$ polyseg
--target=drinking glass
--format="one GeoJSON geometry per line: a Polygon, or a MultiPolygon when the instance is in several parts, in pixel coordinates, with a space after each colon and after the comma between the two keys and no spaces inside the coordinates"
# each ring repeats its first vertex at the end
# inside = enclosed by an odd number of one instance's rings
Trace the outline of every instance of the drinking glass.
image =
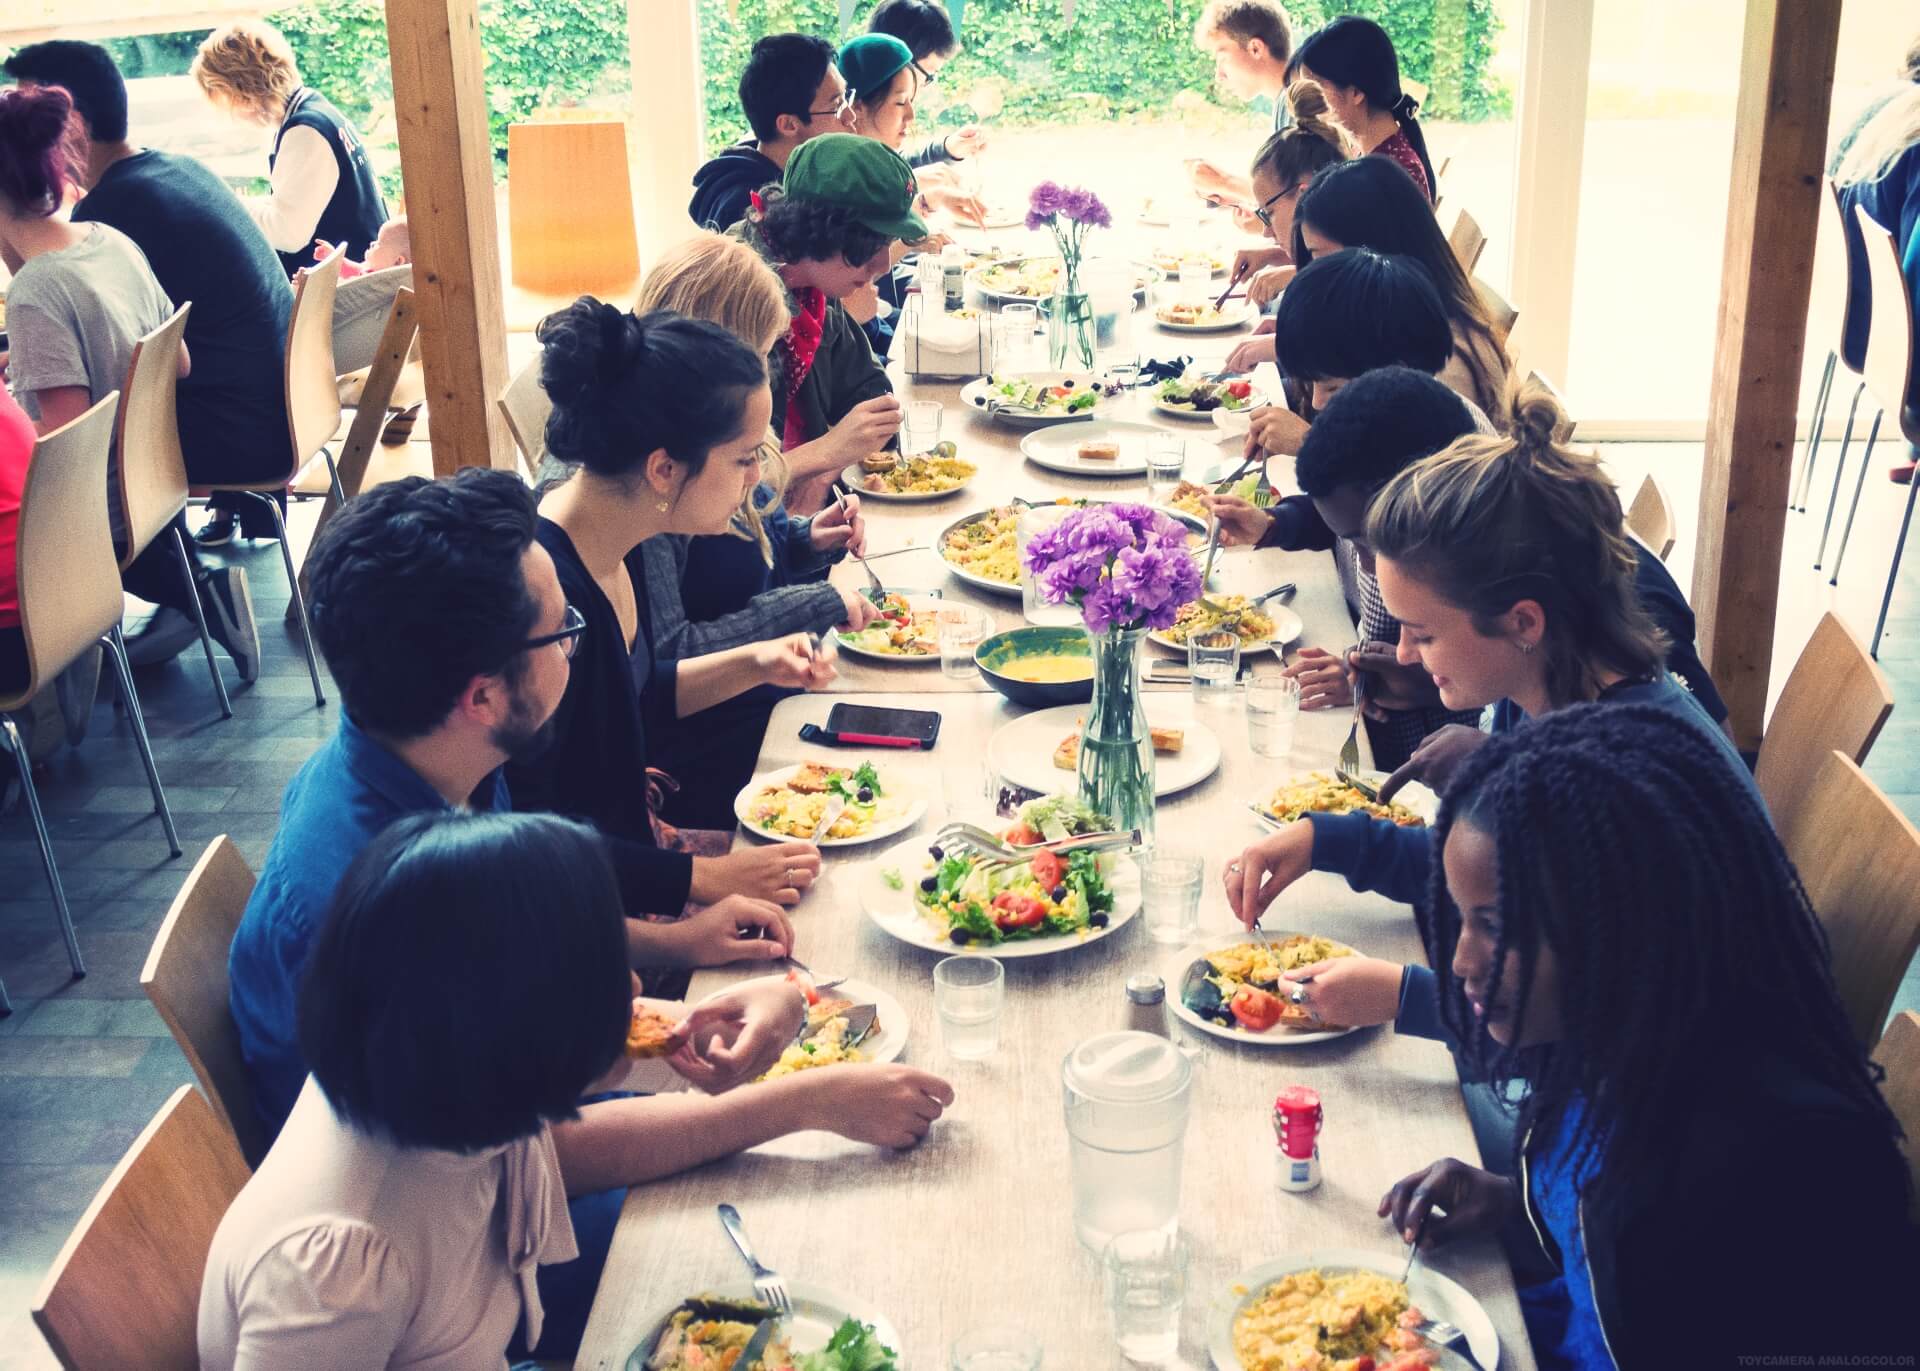
{"type": "Polygon", "coordinates": [[[1256,755],[1269,758],[1284,758],[1289,755],[1300,701],[1299,682],[1294,678],[1276,674],[1251,676],[1246,683],[1246,701],[1250,748],[1256,755]]]}
{"type": "Polygon", "coordinates": [[[942,424],[943,405],[936,401],[915,400],[907,404],[902,449],[909,457],[930,453],[938,442],[942,424]]]}
{"type": "Polygon", "coordinates": [[[1194,700],[1202,704],[1224,704],[1230,700],[1236,685],[1241,648],[1240,636],[1230,628],[1190,634],[1188,641],[1191,683],[1194,700]]]}
{"type": "Polygon", "coordinates": [[[982,1328],[963,1333],[953,1344],[951,1351],[951,1371],[1038,1371],[1042,1363],[1042,1348],[1037,1339],[1021,1330],[1008,1328],[982,1328]]]}
{"type": "Polygon", "coordinates": [[[1103,1263],[1114,1332],[1120,1351],[1130,1362],[1164,1366],[1176,1357],[1187,1276],[1188,1248],[1177,1232],[1155,1229],[1117,1234],[1106,1247],[1103,1263]]]}
{"type": "Polygon", "coordinates": [[[999,347],[995,359],[996,371],[1016,372],[1032,369],[1038,323],[1038,307],[1031,304],[1007,304],[1000,310],[996,323],[1000,331],[999,347]]]}
{"type": "Polygon", "coordinates": [[[998,1048],[1005,987],[1003,965],[996,959],[976,953],[945,958],[934,966],[934,997],[944,1045],[949,1055],[960,1060],[978,1060],[992,1055],[998,1048]]]}
{"type": "Polygon", "coordinates": [[[1170,500],[1183,475],[1186,452],[1186,439],[1181,434],[1155,433],[1147,439],[1147,473],[1150,498],[1158,504],[1170,500]]]}
{"type": "Polygon", "coordinates": [[[1181,259],[1178,272],[1179,293],[1185,300],[1196,301],[1209,298],[1214,276],[1211,261],[1205,256],[1188,256],[1181,259]]]}
{"type": "Polygon", "coordinates": [[[1147,855],[1142,865],[1142,904],[1150,937],[1156,942],[1169,945],[1183,945],[1194,940],[1198,933],[1198,909],[1204,878],[1204,858],[1156,849],[1147,855]]]}
{"type": "Polygon", "coordinates": [[[964,605],[945,605],[937,611],[937,637],[943,675],[956,679],[971,679],[977,675],[975,651],[988,634],[990,624],[986,612],[976,607],[964,605]]]}

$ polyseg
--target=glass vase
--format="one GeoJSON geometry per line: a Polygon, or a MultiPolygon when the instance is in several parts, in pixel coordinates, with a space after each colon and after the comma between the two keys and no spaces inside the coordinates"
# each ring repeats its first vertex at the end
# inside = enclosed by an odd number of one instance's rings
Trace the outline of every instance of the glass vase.
{"type": "Polygon", "coordinates": [[[1062,289],[1050,297],[1048,321],[1049,365],[1054,371],[1089,371],[1093,370],[1097,340],[1092,295],[1080,289],[1076,277],[1067,276],[1062,289]]]}
{"type": "Polygon", "coordinates": [[[1116,629],[1090,637],[1094,669],[1092,701],[1082,733],[1077,765],[1078,795],[1082,802],[1110,818],[1116,830],[1140,829],[1150,845],[1155,827],[1155,758],[1150,729],[1144,712],[1139,651],[1145,629],[1116,629]]]}

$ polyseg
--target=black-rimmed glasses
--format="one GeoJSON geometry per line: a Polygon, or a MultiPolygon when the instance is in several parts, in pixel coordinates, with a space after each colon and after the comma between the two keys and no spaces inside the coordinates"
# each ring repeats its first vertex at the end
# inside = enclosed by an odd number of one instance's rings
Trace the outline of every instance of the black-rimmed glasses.
{"type": "Polygon", "coordinates": [[[854,104],[854,98],[850,90],[841,96],[838,104],[833,108],[824,110],[808,109],[809,122],[814,118],[827,117],[840,118],[849,112],[854,104]]]}
{"type": "Polygon", "coordinates": [[[921,86],[930,87],[936,84],[939,78],[937,73],[928,71],[919,61],[912,61],[910,64],[917,76],[921,86]]]}
{"type": "Polygon", "coordinates": [[[1297,184],[1292,187],[1277,193],[1252,212],[1264,227],[1270,231],[1273,227],[1271,207],[1280,201],[1298,194],[1302,186],[1297,184]]]}
{"type": "Polygon", "coordinates": [[[565,657],[570,659],[574,656],[579,640],[587,625],[583,615],[569,603],[565,608],[562,627],[559,631],[528,639],[521,645],[522,650],[529,651],[557,643],[561,645],[565,657]]]}

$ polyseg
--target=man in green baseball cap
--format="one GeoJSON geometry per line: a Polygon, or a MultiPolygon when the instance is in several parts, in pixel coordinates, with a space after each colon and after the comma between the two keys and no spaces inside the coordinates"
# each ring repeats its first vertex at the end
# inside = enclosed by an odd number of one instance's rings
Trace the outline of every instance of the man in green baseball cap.
{"type": "Polygon", "coordinates": [[[927,224],[914,210],[918,190],[914,174],[904,158],[874,139],[845,134],[828,134],[808,141],[790,156],[783,179],[783,191],[790,198],[828,203],[843,208],[860,224],[891,239],[916,242],[928,237],[927,224]]]}

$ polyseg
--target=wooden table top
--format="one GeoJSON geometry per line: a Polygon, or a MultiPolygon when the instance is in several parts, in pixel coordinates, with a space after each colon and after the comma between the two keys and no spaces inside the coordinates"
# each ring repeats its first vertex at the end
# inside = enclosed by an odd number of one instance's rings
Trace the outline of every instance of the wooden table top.
{"type": "MultiPolygon", "coordinates": [[[[930,802],[921,824],[890,843],[830,851],[823,876],[795,912],[800,954],[820,975],[856,975],[896,994],[911,1020],[904,1060],[947,1077],[957,1101],[918,1149],[892,1154],[822,1133],[796,1135],[629,1193],[576,1367],[620,1371],[655,1308],[746,1275],[714,1216],[718,1202],[737,1204],[762,1257],[790,1280],[854,1295],[888,1314],[900,1335],[903,1367],[943,1371],[954,1338],[983,1324],[1020,1324],[1044,1341],[1048,1371],[1118,1367],[1097,1260],[1074,1237],[1060,1072],[1063,1058],[1080,1039],[1126,1025],[1125,980],[1178,954],[1150,940],[1142,918],[1110,937],[1055,957],[1009,961],[1001,1049],[985,1062],[955,1062],[941,1048],[930,990],[936,953],[896,942],[865,916],[859,891],[874,864],[914,863],[949,809],[984,819],[988,743],[995,730],[1023,713],[980,684],[945,682],[936,666],[873,666],[845,657],[832,697],[856,693],[864,704],[938,709],[944,719],[937,749],[880,759],[930,802]],[[926,699],[935,680],[958,688],[926,699]]],[[[1179,1213],[1192,1255],[1180,1350],[1183,1365],[1204,1368],[1210,1312],[1238,1273],[1268,1259],[1340,1247],[1400,1256],[1405,1250],[1374,1208],[1397,1179],[1445,1155],[1478,1161],[1451,1056],[1442,1045],[1375,1028],[1316,1045],[1261,1049],[1202,1039],[1196,1062],[1179,1213]],[[1302,1196],[1278,1190],[1271,1108],[1277,1089],[1292,1082],[1313,1086],[1324,1099],[1323,1185],[1302,1196]]],[[[960,405],[957,385],[910,384],[895,371],[902,398],[937,398],[947,405],[944,433],[981,472],[967,492],[926,505],[866,502],[872,551],[912,545],[925,550],[876,562],[884,579],[989,608],[1001,628],[1021,621],[1018,598],[985,595],[947,575],[932,546],[939,529],[964,513],[1020,495],[1144,496],[1144,479],[1092,480],[1042,471],[1019,456],[1018,434],[960,405]]],[[[1262,831],[1246,807],[1292,769],[1331,768],[1351,716],[1302,713],[1287,765],[1252,756],[1240,704],[1196,706],[1184,691],[1149,695],[1150,719],[1204,721],[1222,742],[1222,767],[1198,786],[1160,802],[1160,845],[1204,856],[1202,935],[1235,939],[1221,884],[1221,867],[1262,831]]],[[[1410,910],[1316,873],[1280,897],[1265,920],[1268,929],[1323,932],[1372,955],[1412,962],[1422,955],[1410,910]]],[[[1338,650],[1353,637],[1329,555],[1240,550],[1221,555],[1222,589],[1254,592],[1293,579],[1307,642],[1338,650]]],[[[1526,1371],[1533,1363],[1509,1271],[1493,1241],[1437,1252],[1430,1262],[1479,1298],[1501,1337],[1500,1367],[1526,1371]]],[[[800,742],[799,725],[824,722],[833,697],[786,699],[772,713],[760,767],[856,756],[800,742]]],[[[1218,436],[1211,426],[1154,417],[1138,395],[1124,398],[1121,414],[1192,434],[1196,454],[1218,436]]],[[[746,974],[724,969],[695,974],[695,998],[746,974]]],[[[1142,339],[1149,356],[1209,339],[1142,339]]],[[[864,584],[858,566],[837,568],[835,582],[864,584]]],[[[1211,340],[1218,357],[1235,339],[1211,340]]]]}

